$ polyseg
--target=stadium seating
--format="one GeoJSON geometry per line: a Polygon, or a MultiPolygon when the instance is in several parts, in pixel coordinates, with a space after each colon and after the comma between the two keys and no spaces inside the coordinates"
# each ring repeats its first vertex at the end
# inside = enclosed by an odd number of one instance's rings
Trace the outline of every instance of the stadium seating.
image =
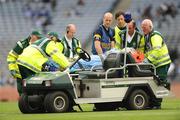
{"type": "MultiPolygon", "coordinates": [[[[138,25],[140,28],[140,23],[142,19],[141,20],[141,15],[143,11],[148,5],[152,5],[152,8],[151,13],[153,17],[154,26],[156,30],[160,31],[163,35],[164,37],[165,35],[166,42],[168,45],[168,47],[173,48],[175,46],[180,45],[178,41],[178,40],[180,37],[180,35],[176,32],[180,30],[179,24],[180,26],[180,14],[176,14],[178,15],[174,18],[169,17],[171,16],[167,16],[168,21],[169,19],[169,24],[166,23],[168,22],[162,22],[162,27],[160,28],[159,29],[157,24],[158,17],[156,15],[156,10],[159,6],[160,4],[165,3],[169,4],[173,2],[179,11],[178,6],[179,1],[177,0],[163,0],[159,1],[153,0],[144,0],[134,1],[132,0],[132,2],[130,8],[128,10],[132,12],[132,14],[138,25]]],[[[180,52],[180,49],[179,50],[180,52]]]]}
{"type": "MultiPolygon", "coordinates": [[[[102,20],[103,14],[111,8],[113,4],[116,0],[84,0],[85,4],[84,6],[78,6],[76,0],[57,0],[57,6],[56,11],[51,13],[52,18],[52,22],[53,24],[48,26],[48,31],[57,31],[60,35],[61,38],[65,32],[65,28],[67,24],[72,23],[76,24],[77,28],[77,37],[81,39],[82,44],[84,44],[95,28],[100,22],[102,20]],[[67,15],[68,11],[72,15],[68,16],[67,15]]],[[[15,45],[16,41],[20,40],[29,35],[30,31],[36,29],[40,29],[35,26],[31,19],[29,19],[25,18],[23,8],[26,1],[18,0],[14,1],[9,1],[0,3],[1,7],[0,8],[0,27],[1,25],[0,34],[0,43],[1,41],[0,48],[1,52],[0,61],[1,70],[8,74],[6,59],[7,55],[11,48],[15,45]]],[[[30,3],[30,6],[34,7],[39,5],[35,3],[30,3]]]]}
{"type": "MultiPolygon", "coordinates": [[[[85,4],[84,6],[77,6],[77,0],[57,0],[57,7],[55,11],[51,13],[52,19],[53,24],[48,26],[48,31],[57,31],[60,35],[61,38],[64,33],[66,25],[69,23],[73,23],[77,25],[77,36],[81,41],[84,46],[90,44],[85,42],[88,41],[89,37],[92,33],[96,27],[101,22],[104,12],[108,11],[114,7],[113,4],[118,0],[84,0],[85,4]]],[[[0,67],[4,74],[8,74],[6,59],[7,55],[10,50],[15,44],[15,42],[29,35],[30,32],[34,29],[41,29],[35,26],[31,19],[24,18],[23,7],[25,1],[21,0],[9,0],[6,2],[1,2],[0,5],[0,52],[1,50],[0,59],[0,67]]],[[[163,23],[161,28],[157,28],[155,21],[155,28],[160,31],[164,35],[169,48],[174,48],[176,45],[180,50],[179,43],[180,35],[178,32],[180,29],[179,24],[180,26],[180,13],[175,18],[170,20],[169,26],[165,23],[163,23]]],[[[159,4],[165,2],[169,2],[167,3],[173,2],[176,6],[179,2],[179,0],[163,0],[159,1],[155,0],[137,0],[139,1],[132,0],[129,8],[128,9],[132,14],[133,17],[138,21],[137,23],[139,24],[141,20],[138,10],[142,11],[147,5],[152,4],[153,7],[151,12],[155,16],[155,11],[159,4]]],[[[31,6],[37,6],[36,3],[31,3],[31,6]]]]}

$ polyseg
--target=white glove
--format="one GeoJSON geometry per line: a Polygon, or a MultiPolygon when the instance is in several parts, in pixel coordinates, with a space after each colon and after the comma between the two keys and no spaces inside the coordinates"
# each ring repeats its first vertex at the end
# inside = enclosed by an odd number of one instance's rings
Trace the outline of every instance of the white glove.
{"type": "MultiPolygon", "coordinates": [[[[126,50],[127,53],[135,51],[135,50],[136,49],[132,48],[127,47],[126,50]]],[[[125,48],[124,47],[121,51],[121,52],[125,52],[125,48]]]]}
{"type": "Polygon", "coordinates": [[[143,63],[150,63],[148,59],[146,57],[143,61],[143,63]]]}
{"type": "Polygon", "coordinates": [[[106,56],[111,53],[115,53],[119,52],[119,50],[115,48],[113,48],[111,49],[105,53],[105,57],[106,56]]]}

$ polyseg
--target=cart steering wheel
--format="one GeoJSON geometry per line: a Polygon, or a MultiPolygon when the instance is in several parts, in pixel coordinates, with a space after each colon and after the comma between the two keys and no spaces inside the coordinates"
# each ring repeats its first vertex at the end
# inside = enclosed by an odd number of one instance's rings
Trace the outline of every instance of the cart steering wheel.
{"type": "Polygon", "coordinates": [[[81,59],[82,59],[87,62],[88,62],[92,59],[91,58],[88,52],[87,52],[81,48],[79,47],[78,46],[75,50],[75,51],[81,59]]]}

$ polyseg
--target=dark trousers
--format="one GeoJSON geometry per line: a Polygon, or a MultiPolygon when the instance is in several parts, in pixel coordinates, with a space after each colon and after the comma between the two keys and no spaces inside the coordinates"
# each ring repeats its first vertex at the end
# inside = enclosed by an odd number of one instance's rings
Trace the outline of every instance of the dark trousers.
{"type": "Polygon", "coordinates": [[[21,96],[22,92],[22,80],[23,79],[17,78],[16,83],[17,81],[17,90],[20,96],[21,96]]]}
{"type": "Polygon", "coordinates": [[[170,66],[170,64],[166,64],[168,65],[159,66],[161,67],[156,68],[156,72],[162,82],[167,83],[168,81],[167,80],[167,76],[168,70],[170,66]]]}
{"type": "Polygon", "coordinates": [[[20,73],[22,77],[22,79],[18,78],[17,79],[17,88],[19,95],[21,95],[23,91],[22,86],[22,80],[26,78],[35,74],[35,72],[32,72],[34,71],[27,69],[29,68],[23,67],[25,66],[18,65],[20,72],[20,73]]]}
{"type": "Polygon", "coordinates": [[[22,77],[22,79],[24,79],[35,74],[35,72],[21,65],[18,65],[20,72],[20,73],[22,77]]]}
{"type": "Polygon", "coordinates": [[[160,80],[160,84],[163,84],[169,91],[170,89],[170,85],[171,87],[170,82],[171,81],[167,80],[167,76],[168,70],[170,66],[170,64],[166,64],[168,65],[161,66],[157,68],[156,69],[157,75],[159,76],[160,80]]]}

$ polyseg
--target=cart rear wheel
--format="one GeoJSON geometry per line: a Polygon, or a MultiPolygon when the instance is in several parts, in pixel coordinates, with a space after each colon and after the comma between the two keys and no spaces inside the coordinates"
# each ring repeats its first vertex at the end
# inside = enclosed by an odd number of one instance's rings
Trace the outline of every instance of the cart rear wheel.
{"type": "Polygon", "coordinates": [[[145,91],[140,89],[137,89],[133,91],[130,95],[128,100],[127,109],[134,110],[139,110],[146,109],[148,107],[149,103],[149,98],[145,91]]]}

